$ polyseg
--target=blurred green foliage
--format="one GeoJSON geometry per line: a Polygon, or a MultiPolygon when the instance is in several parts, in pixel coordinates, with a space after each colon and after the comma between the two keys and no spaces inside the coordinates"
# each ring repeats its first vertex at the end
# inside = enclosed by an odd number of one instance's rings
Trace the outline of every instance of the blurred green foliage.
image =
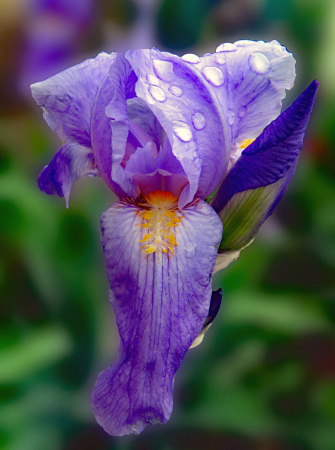
{"type": "MultiPolygon", "coordinates": [[[[14,91],[12,104],[8,103],[9,94],[2,91],[9,83],[2,83],[0,120],[0,449],[7,450],[149,450],[200,450],[204,449],[251,450],[335,450],[335,172],[334,145],[335,115],[334,46],[335,8],[332,0],[296,0],[253,2],[227,0],[221,1],[164,0],[148,2],[157,34],[157,46],[171,51],[200,53],[214,50],[219,43],[243,39],[278,39],[293,52],[297,60],[297,80],[295,88],[288,94],[287,106],[316,77],[321,84],[298,169],[289,189],[274,214],[264,225],[252,245],[242,252],[239,260],[214,278],[214,288],[222,286],[225,295],[222,310],[201,345],[188,353],[176,377],[174,414],[166,426],[149,427],[139,436],[116,438],[108,436],[96,423],[90,408],[90,394],[98,373],[116,358],[118,338],[114,318],[108,303],[108,285],[99,237],[99,217],[116,199],[100,179],[81,179],[74,186],[68,211],[62,198],[45,196],[36,186],[37,175],[59,146],[43,121],[39,109],[14,91]]],[[[130,35],[141,15],[144,2],[105,1],[100,3],[101,11],[92,27],[90,43],[84,39],[81,49],[92,48],[92,42],[100,43],[95,52],[104,49],[104,30],[112,26],[123,36],[130,35]]],[[[7,52],[2,59],[2,79],[16,73],[23,52],[7,52]]],[[[10,24],[16,32],[1,32],[1,44],[20,35],[20,20],[14,20],[12,12],[10,24]]],[[[16,48],[13,40],[8,48],[16,48]]]]}

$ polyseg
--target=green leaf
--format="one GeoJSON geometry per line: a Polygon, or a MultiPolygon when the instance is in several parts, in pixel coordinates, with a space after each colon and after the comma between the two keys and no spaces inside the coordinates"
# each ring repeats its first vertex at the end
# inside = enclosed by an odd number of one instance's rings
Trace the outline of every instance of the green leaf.
{"type": "Polygon", "coordinates": [[[229,201],[220,214],[220,217],[223,223],[223,234],[221,243],[219,247],[219,253],[225,253],[240,250],[249,244],[256,234],[266,217],[278,194],[286,181],[286,176],[276,182],[267,186],[255,189],[252,189],[237,193],[229,201]]]}
{"type": "Polygon", "coordinates": [[[55,363],[70,353],[72,349],[72,342],[67,332],[62,328],[58,326],[50,326],[37,330],[29,334],[14,345],[10,347],[0,350],[0,358],[1,362],[0,371],[0,383],[15,382],[23,380],[27,377],[55,363]]]}

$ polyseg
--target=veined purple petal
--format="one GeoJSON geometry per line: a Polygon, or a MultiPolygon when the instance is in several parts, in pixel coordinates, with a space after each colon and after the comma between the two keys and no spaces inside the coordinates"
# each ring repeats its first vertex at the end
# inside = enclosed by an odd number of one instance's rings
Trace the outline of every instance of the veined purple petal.
{"type": "Polygon", "coordinates": [[[164,144],[159,153],[157,157],[157,165],[161,172],[162,173],[168,173],[182,176],[186,177],[186,174],[180,162],[174,155],[172,151],[171,145],[168,138],[166,138],[164,144]]]}
{"type": "MultiPolygon", "coordinates": [[[[284,177],[298,156],[302,147],[306,129],[313,106],[318,85],[315,80],[310,85],[291,106],[274,121],[269,126],[250,146],[246,148],[239,159],[232,168],[224,180],[212,202],[211,203],[213,207],[219,214],[228,202],[236,193],[269,185],[284,177]]],[[[277,197],[276,204],[278,203],[289,183],[291,177],[285,181],[284,189],[281,189],[280,199],[277,197]]],[[[294,171],[290,171],[292,177],[294,171]]],[[[273,208],[269,211],[273,212],[273,208]]]]}
{"type": "Polygon", "coordinates": [[[130,124],[127,111],[127,99],[135,96],[134,88],[136,80],[136,76],[127,60],[119,53],[109,70],[101,85],[95,100],[92,116],[91,129],[92,146],[98,167],[102,176],[109,187],[121,198],[129,195],[135,198],[140,192],[138,187],[133,180],[128,178],[125,173],[124,169],[121,165],[126,153],[126,147],[130,129],[130,124]]]}
{"type": "Polygon", "coordinates": [[[44,81],[36,83],[31,86],[32,94],[37,104],[43,108],[43,115],[50,128],[56,133],[63,142],[68,142],[77,143],[87,147],[91,147],[90,131],[92,110],[94,100],[100,85],[116,56],[116,54],[101,53],[95,58],[89,59],[54,76],[44,81]]]}
{"type": "Polygon", "coordinates": [[[61,197],[65,196],[66,206],[68,206],[69,197],[72,185],[77,179],[87,175],[94,176],[98,176],[99,172],[96,166],[94,156],[91,149],[72,143],[65,143],[56,154],[50,164],[43,169],[38,179],[38,186],[40,190],[50,195],[56,194],[61,197]]]}
{"type": "Polygon", "coordinates": [[[193,66],[182,59],[168,53],[154,49],[150,50],[139,50],[126,52],[126,57],[131,64],[138,77],[136,85],[136,94],[146,102],[160,122],[166,132],[174,154],[180,162],[190,182],[184,189],[179,200],[179,206],[182,207],[193,199],[195,194],[201,198],[205,198],[217,188],[225,174],[228,165],[229,153],[226,124],[218,100],[210,92],[207,84],[193,66]]]}
{"type": "Polygon", "coordinates": [[[125,166],[125,173],[128,178],[134,181],[139,188],[142,194],[147,194],[156,190],[161,190],[161,176],[157,172],[157,163],[156,158],[153,157],[152,148],[152,142],[147,142],[144,147],[138,147],[135,152],[130,157],[125,166]]]}
{"type": "Polygon", "coordinates": [[[145,102],[141,98],[135,97],[128,100],[127,101],[128,116],[130,120],[134,122],[139,125],[154,142],[158,150],[164,144],[165,132],[158,120],[145,102]]]}
{"type": "Polygon", "coordinates": [[[172,395],[173,378],[187,350],[201,330],[207,316],[211,297],[211,276],[217,253],[217,247],[221,239],[222,231],[221,221],[211,207],[203,201],[198,200],[182,210],[183,219],[175,229],[177,244],[174,255],[157,252],[146,255],[142,253],[140,241],[143,237],[144,231],[140,226],[143,222],[136,204],[129,201],[117,202],[103,214],[101,222],[102,238],[108,276],[111,288],[111,302],[114,309],[121,340],[119,347],[119,360],[100,374],[92,395],[92,406],[98,422],[111,435],[121,435],[141,432],[147,424],[164,423],[170,418],[173,404],[172,395]]]}
{"type": "Polygon", "coordinates": [[[270,122],[280,114],[282,99],[286,96],[285,89],[292,89],[295,77],[295,61],[292,54],[276,40],[269,43],[261,41],[238,41],[234,44],[222,44],[217,48],[217,52],[213,54],[208,54],[202,57],[196,67],[207,81],[211,91],[218,99],[230,126],[231,144],[240,145],[243,140],[250,138],[256,138],[270,122]]]}
{"type": "Polygon", "coordinates": [[[127,162],[125,167],[125,171],[132,175],[139,174],[143,175],[152,174],[157,171],[157,163],[156,158],[153,157],[151,146],[153,145],[149,142],[143,147],[138,147],[134,154],[132,154],[127,162]]]}

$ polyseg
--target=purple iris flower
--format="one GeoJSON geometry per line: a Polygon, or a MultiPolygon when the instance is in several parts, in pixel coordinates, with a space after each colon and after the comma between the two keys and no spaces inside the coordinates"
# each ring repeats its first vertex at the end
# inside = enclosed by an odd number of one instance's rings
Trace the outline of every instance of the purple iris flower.
{"type": "Polygon", "coordinates": [[[253,238],[260,226],[271,213],[285,191],[294,171],[315,97],[317,83],[313,82],[291,107],[278,117],[286,89],[292,88],[295,76],[295,61],[292,55],[276,41],[269,42],[239,41],[234,44],[221,44],[214,53],[201,57],[191,54],[180,57],[155,49],[130,51],[124,54],[101,54],[42,82],[32,85],[33,98],[43,109],[44,119],[64,143],[49,165],[44,168],[38,180],[39,188],[48,194],[64,195],[67,206],[72,183],[83,175],[100,176],[120,199],[103,214],[101,220],[101,236],[110,286],[110,301],[115,313],[120,336],[119,360],[99,375],[92,396],[92,407],[98,421],[109,434],[118,435],[141,432],[146,424],[166,423],[172,412],[172,391],[174,376],[188,349],[198,344],[217,313],[221,302],[221,290],[212,294],[211,279],[213,271],[226,267],[253,238]]]}

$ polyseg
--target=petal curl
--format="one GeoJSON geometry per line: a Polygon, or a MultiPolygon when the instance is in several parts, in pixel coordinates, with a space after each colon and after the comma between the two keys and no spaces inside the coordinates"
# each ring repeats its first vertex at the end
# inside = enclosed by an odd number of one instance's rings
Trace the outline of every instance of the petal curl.
{"type": "Polygon", "coordinates": [[[94,156],[91,149],[72,143],[65,143],[56,154],[50,164],[44,167],[38,179],[38,186],[40,190],[50,195],[56,194],[61,197],[65,196],[66,206],[67,208],[72,184],[78,179],[87,175],[94,176],[98,176],[99,172],[96,166],[94,156]]]}
{"type": "Polygon", "coordinates": [[[143,236],[142,219],[135,204],[130,202],[117,202],[103,214],[101,222],[102,238],[108,276],[111,288],[111,302],[114,309],[121,340],[119,347],[119,360],[100,374],[92,395],[92,406],[98,422],[109,434],[118,435],[141,432],[148,423],[165,423],[169,418],[173,407],[172,394],[173,378],[186,352],[202,328],[208,313],[211,296],[211,276],[222,231],[221,221],[209,205],[199,199],[182,211],[183,217],[176,230],[177,244],[174,257],[163,253],[153,253],[146,256],[142,253],[140,240],[143,236]]]}
{"type": "Polygon", "coordinates": [[[219,185],[228,167],[229,149],[227,138],[227,126],[218,101],[211,93],[208,88],[208,84],[203,78],[193,67],[182,59],[166,52],[160,52],[156,49],[150,50],[139,50],[126,52],[126,56],[137,75],[136,94],[146,102],[160,122],[167,134],[174,154],[180,162],[189,180],[189,184],[184,188],[179,201],[179,208],[193,200],[195,194],[201,198],[205,198],[213,192],[219,185]]]}
{"type": "Polygon", "coordinates": [[[280,114],[282,99],[286,96],[285,89],[292,89],[295,77],[295,58],[277,41],[268,42],[258,41],[236,41],[235,44],[222,44],[218,46],[216,53],[204,55],[195,66],[209,83],[212,94],[217,96],[229,124],[232,145],[241,143],[244,139],[257,137],[269,123],[280,114]],[[218,86],[218,80],[223,82],[218,86]]]}
{"type": "Polygon", "coordinates": [[[95,58],[91,58],[56,75],[44,81],[33,84],[31,86],[32,95],[37,104],[43,108],[43,115],[50,128],[54,131],[63,142],[73,142],[87,147],[91,146],[90,132],[91,120],[91,116],[94,100],[100,85],[116,56],[116,54],[101,53],[95,58]]]}
{"type": "Polygon", "coordinates": [[[128,114],[129,119],[138,124],[153,140],[156,146],[158,150],[164,143],[165,134],[164,130],[157,119],[153,113],[144,101],[137,97],[127,100],[127,104],[128,114]]]}

